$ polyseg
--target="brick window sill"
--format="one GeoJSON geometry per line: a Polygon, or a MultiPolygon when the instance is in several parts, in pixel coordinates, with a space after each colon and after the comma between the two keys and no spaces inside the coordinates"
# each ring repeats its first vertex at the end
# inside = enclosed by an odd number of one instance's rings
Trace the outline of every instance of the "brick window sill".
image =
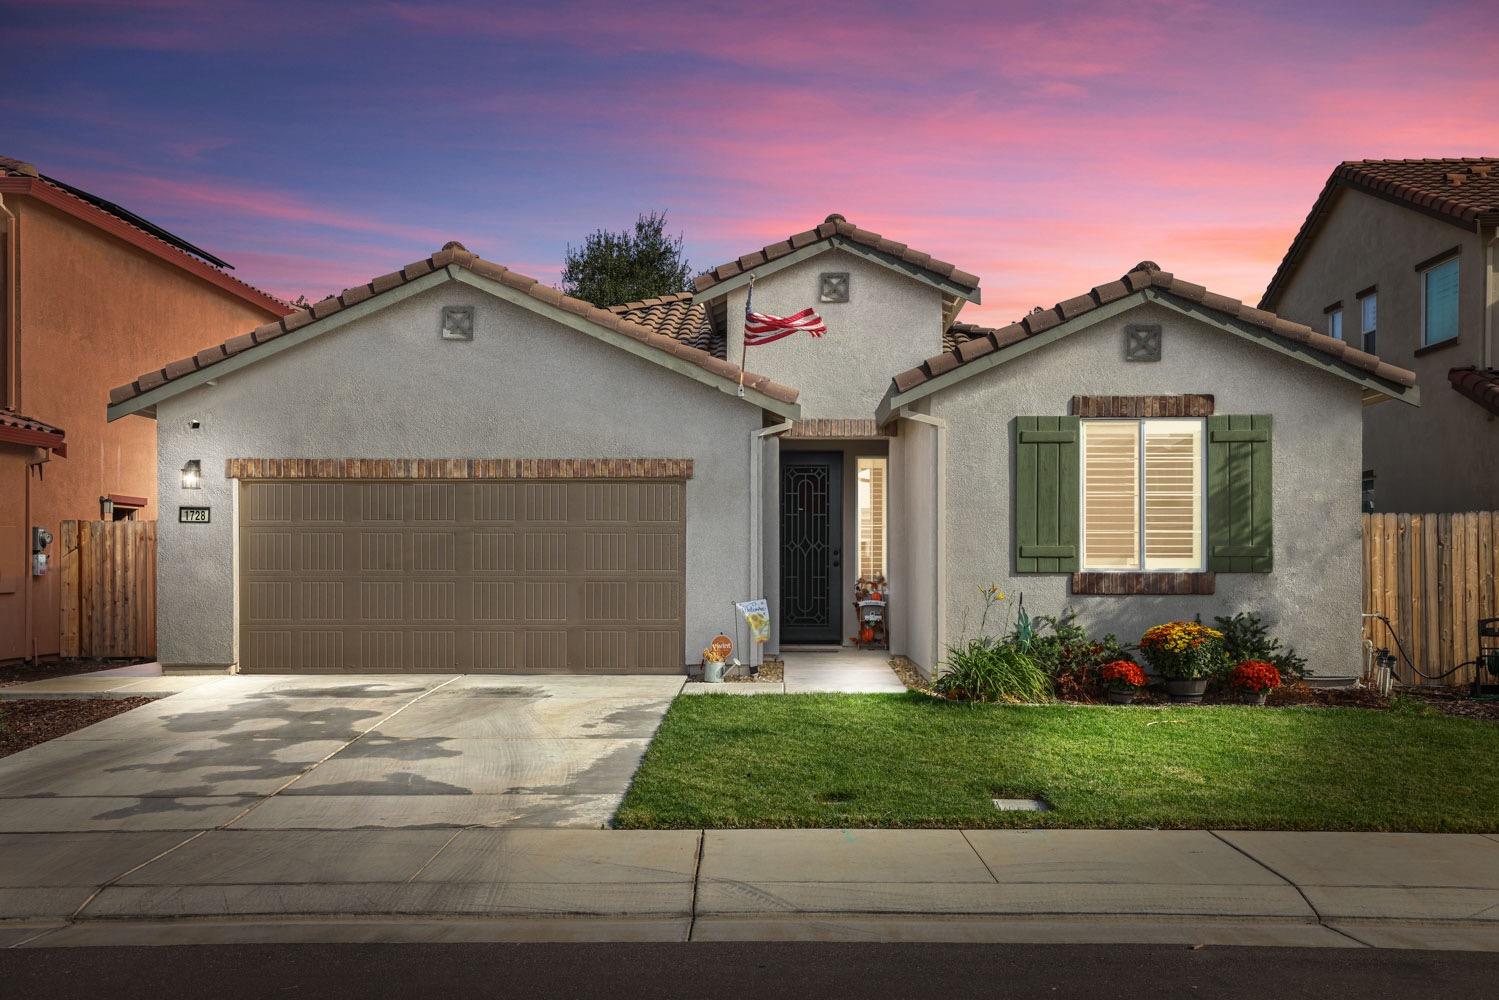
{"type": "Polygon", "coordinates": [[[1158,572],[1080,572],[1072,574],[1071,593],[1075,595],[1116,596],[1151,595],[1211,595],[1215,593],[1216,574],[1212,572],[1188,572],[1180,573],[1158,572]]]}

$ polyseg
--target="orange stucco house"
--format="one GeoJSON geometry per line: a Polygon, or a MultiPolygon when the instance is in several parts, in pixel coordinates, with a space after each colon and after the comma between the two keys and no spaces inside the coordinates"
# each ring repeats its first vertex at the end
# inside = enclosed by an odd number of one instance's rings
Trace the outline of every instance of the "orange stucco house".
{"type": "Polygon", "coordinates": [[[156,425],[149,421],[107,422],[104,403],[109,389],[142,370],[287,313],[291,306],[230,276],[225,262],[118,206],[37,171],[31,164],[0,156],[0,661],[56,655],[61,645],[56,541],[46,550],[54,565],[40,575],[33,575],[34,528],[43,528],[56,539],[62,519],[100,520],[104,497],[113,499],[113,517],[156,518],[156,425]]]}

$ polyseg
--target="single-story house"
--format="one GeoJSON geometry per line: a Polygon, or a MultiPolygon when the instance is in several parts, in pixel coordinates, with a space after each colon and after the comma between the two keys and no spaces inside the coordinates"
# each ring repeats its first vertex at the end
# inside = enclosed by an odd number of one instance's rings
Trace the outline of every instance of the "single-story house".
{"type": "Polygon", "coordinates": [[[1000,330],[957,322],[961,308],[979,299],[979,277],[837,217],[703,274],[692,291],[599,310],[451,244],[429,257],[114,389],[108,415],[156,418],[164,515],[159,531],[159,648],[164,665],[266,671],[681,672],[718,631],[734,632],[734,602],[766,596],[774,619],[770,647],[845,642],[858,626],[852,599],[858,579],[887,578],[892,649],[929,673],[976,619],[981,586],[996,582],[1038,615],[1076,608],[1087,624],[1132,638],[1163,619],[1259,611],[1325,675],[1356,674],[1360,653],[1358,473],[1361,406],[1389,399],[1417,402],[1413,375],[1338,342],[1147,266],[1000,330]],[[754,347],[741,374],[744,303],[752,281],[755,311],[785,314],[813,305],[829,331],[754,347]]]}

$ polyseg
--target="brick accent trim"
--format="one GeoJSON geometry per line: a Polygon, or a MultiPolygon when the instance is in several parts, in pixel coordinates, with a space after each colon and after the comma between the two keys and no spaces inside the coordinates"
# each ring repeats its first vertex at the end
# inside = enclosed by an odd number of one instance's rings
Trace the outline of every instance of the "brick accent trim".
{"type": "Polygon", "coordinates": [[[1214,396],[1210,394],[1186,394],[1178,395],[1120,396],[1073,396],[1071,402],[1071,413],[1080,417],[1099,418],[1178,417],[1203,417],[1214,415],[1214,396]]]}
{"type": "Polygon", "coordinates": [[[225,478],[257,480],[419,480],[636,479],[692,479],[693,459],[391,459],[227,458],[225,478]]]}
{"type": "Polygon", "coordinates": [[[837,439],[882,438],[888,436],[881,432],[874,418],[814,418],[795,421],[791,429],[785,436],[791,439],[837,439]]]}
{"type": "Polygon", "coordinates": [[[1137,572],[1112,573],[1081,572],[1072,574],[1070,591],[1075,595],[1116,596],[1147,595],[1211,595],[1215,593],[1216,575],[1211,572],[1189,573],[1137,572]]]}

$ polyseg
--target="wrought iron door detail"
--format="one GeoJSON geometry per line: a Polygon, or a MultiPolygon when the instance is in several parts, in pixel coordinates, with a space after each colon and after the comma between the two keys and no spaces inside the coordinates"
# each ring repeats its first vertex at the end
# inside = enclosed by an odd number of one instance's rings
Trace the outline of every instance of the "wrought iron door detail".
{"type": "Polygon", "coordinates": [[[781,481],[781,623],[783,637],[795,641],[835,641],[840,638],[841,610],[841,455],[832,453],[809,453],[783,456],[781,481]]]}

